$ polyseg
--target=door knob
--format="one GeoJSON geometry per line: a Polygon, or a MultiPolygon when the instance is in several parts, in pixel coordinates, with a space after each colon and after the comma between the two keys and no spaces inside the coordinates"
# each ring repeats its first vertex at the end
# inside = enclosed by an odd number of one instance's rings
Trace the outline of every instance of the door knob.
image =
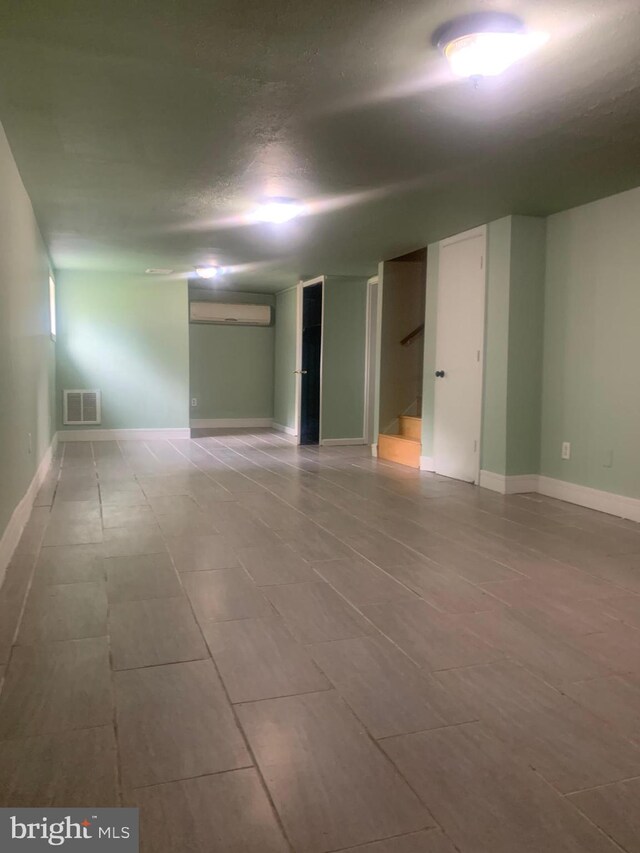
{"type": "Polygon", "coordinates": [[[304,375],[305,375],[309,372],[306,370],[301,370],[300,373],[304,375]]]}
{"type": "Polygon", "coordinates": [[[435,371],[435,376],[439,378],[443,378],[445,375],[445,374],[444,370],[439,370],[435,371]]]}

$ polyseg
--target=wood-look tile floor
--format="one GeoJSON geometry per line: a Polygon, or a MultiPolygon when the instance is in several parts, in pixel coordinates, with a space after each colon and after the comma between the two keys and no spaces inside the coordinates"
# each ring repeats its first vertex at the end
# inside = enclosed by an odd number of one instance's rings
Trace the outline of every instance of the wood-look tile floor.
{"type": "Polygon", "coordinates": [[[144,853],[456,853],[640,853],[640,525],[536,495],[501,496],[471,486],[373,460],[365,448],[299,448],[277,432],[239,430],[180,441],[63,443],[0,590],[0,806],[140,806],[144,853]]]}

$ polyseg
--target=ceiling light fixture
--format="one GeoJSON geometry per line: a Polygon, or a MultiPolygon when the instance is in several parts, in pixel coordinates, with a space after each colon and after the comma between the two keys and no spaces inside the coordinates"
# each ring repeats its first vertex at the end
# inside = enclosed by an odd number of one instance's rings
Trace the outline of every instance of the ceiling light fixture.
{"type": "Polygon", "coordinates": [[[195,268],[195,272],[200,278],[209,280],[217,277],[220,271],[219,267],[215,266],[203,266],[195,268]]]}
{"type": "Polygon", "coordinates": [[[303,205],[291,198],[278,197],[268,199],[257,206],[253,213],[252,219],[255,221],[279,224],[284,223],[300,215],[303,211],[303,205]]]}
{"type": "Polygon", "coordinates": [[[527,29],[521,19],[510,14],[485,12],[462,17],[446,23],[437,29],[433,36],[433,43],[446,57],[453,72],[458,76],[468,78],[479,78],[487,76],[496,76],[502,73],[509,67],[542,46],[549,38],[548,33],[531,31],[527,29]]]}

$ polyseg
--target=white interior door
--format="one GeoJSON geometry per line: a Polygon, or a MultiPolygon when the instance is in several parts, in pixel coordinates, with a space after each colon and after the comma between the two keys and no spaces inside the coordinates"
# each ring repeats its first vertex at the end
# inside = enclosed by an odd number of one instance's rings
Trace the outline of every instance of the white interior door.
{"type": "Polygon", "coordinates": [[[485,296],[485,265],[486,229],[483,227],[440,242],[437,305],[435,403],[434,424],[434,467],[436,472],[445,476],[469,482],[478,482],[479,472],[483,371],[485,296]]]}

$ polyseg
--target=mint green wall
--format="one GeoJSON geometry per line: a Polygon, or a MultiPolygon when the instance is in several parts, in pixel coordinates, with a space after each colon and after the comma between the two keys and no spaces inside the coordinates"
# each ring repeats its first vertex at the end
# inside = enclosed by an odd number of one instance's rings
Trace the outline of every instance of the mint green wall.
{"type": "Polygon", "coordinates": [[[58,274],[58,322],[57,365],[58,419],[59,429],[74,428],[62,426],[62,389],[67,388],[101,389],[102,396],[102,429],[125,428],[179,428],[189,426],[189,365],[187,283],[184,279],[161,278],[137,275],[65,271],[58,274]]]}
{"type": "Polygon", "coordinates": [[[547,251],[543,377],[541,474],[640,499],[640,380],[640,189],[636,189],[552,216],[547,221],[547,251]],[[561,442],[571,441],[571,460],[561,460],[561,442]]]}
{"type": "Polygon", "coordinates": [[[367,279],[329,276],[325,279],[324,292],[323,323],[323,343],[322,420],[321,439],[363,438],[365,367],[367,279]]]}
{"type": "Polygon", "coordinates": [[[276,305],[274,355],[274,397],[273,418],[275,423],[292,429],[296,429],[295,392],[296,343],[297,305],[297,288],[294,287],[276,294],[276,305]]]}
{"type": "Polygon", "coordinates": [[[487,283],[482,441],[481,446],[481,468],[504,476],[538,473],[540,449],[541,389],[545,257],[545,220],[537,217],[510,216],[489,224],[487,232],[487,283]]]}
{"type": "MultiPolygon", "coordinates": [[[[190,377],[190,398],[197,398],[199,404],[191,409],[191,419],[248,419],[273,417],[274,357],[275,326],[261,327],[190,323],[189,329],[190,377]]],[[[275,305],[275,297],[265,294],[244,293],[230,293],[216,297],[214,301],[275,305]]],[[[197,293],[192,298],[201,300],[201,295],[197,293]]]]}
{"type": "Polygon", "coordinates": [[[542,374],[546,237],[546,219],[514,215],[511,219],[511,254],[509,316],[509,337],[507,399],[507,451],[506,474],[511,475],[538,473],[540,454],[542,374]]]}
{"type": "Polygon", "coordinates": [[[54,400],[54,345],[50,337],[48,293],[49,259],[35,219],[30,200],[25,190],[1,125],[0,127],[0,539],[14,510],[24,496],[38,466],[51,442],[54,427],[52,415],[54,400]]]}
{"type": "Polygon", "coordinates": [[[484,366],[484,385],[482,417],[481,468],[503,475],[507,473],[507,418],[509,323],[509,306],[511,251],[511,217],[507,217],[487,225],[485,343],[484,366]]]}

